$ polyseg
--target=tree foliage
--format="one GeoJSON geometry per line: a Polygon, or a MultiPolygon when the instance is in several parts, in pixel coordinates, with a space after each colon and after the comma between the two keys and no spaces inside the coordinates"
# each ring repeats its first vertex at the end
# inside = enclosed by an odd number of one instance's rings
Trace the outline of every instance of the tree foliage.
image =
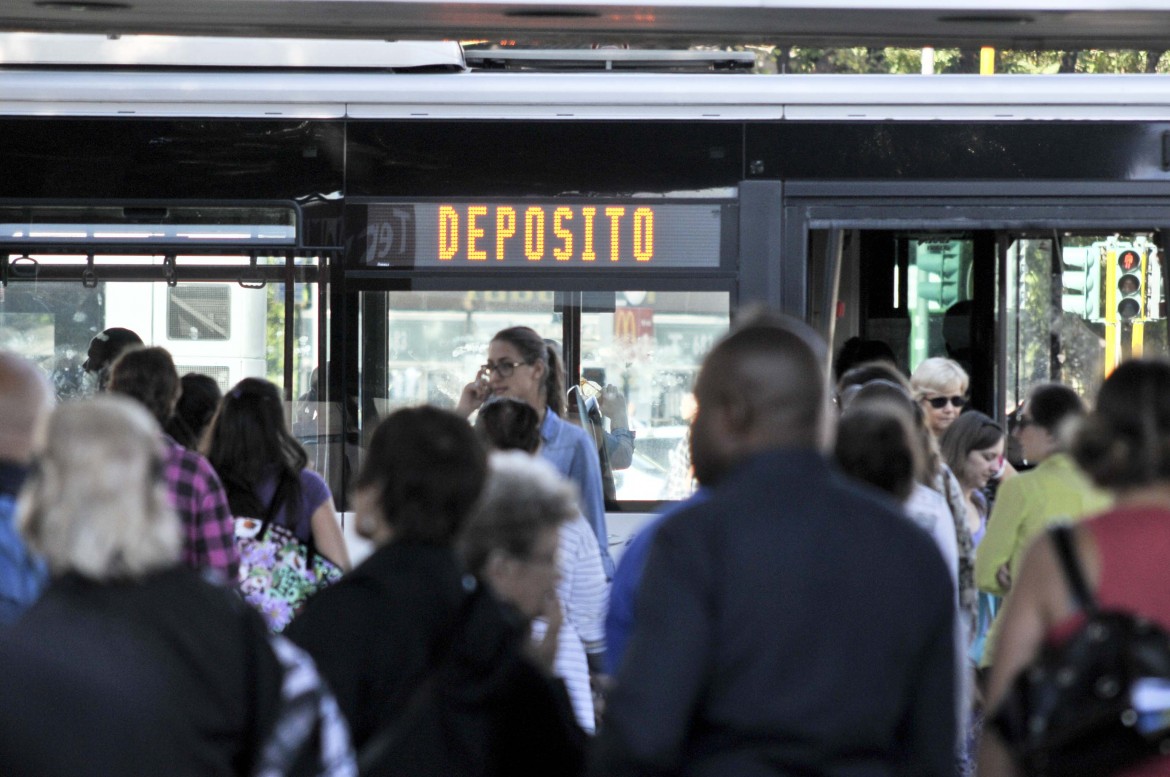
{"type": "MultiPolygon", "coordinates": [[[[755,46],[742,48],[756,53],[758,73],[831,74],[917,74],[923,71],[923,50],[900,48],[830,48],[755,46]]],[[[1091,49],[1074,51],[1044,50],[996,50],[995,72],[1011,74],[1045,74],[1068,73],[1096,74],[1133,73],[1170,73],[1170,51],[1112,50],[1091,49]]],[[[979,73],[980,49],[936,49],[934,53],[933,73],[979,73]]]]}

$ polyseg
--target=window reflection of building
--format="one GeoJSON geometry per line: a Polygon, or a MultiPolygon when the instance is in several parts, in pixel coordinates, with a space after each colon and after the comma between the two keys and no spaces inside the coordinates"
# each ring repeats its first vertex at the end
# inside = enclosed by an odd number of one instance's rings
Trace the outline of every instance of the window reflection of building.
{"type": "MultiPolygon", "coordinates": [[[[685,407],[699,363],[712,343],[728,329],[730,296],[727,292],[673,292],[635,291],[596,295],[601,302],[582,311],[579,331],[582,375],[603,385],[612,384],[626,396],[629,426],[637,434],[632,466],[614,473],[618,499],[653,500],[665,498],[671,469],[671,455],[684,439],[687,421],[685,407]]],[[[397,407],[427,402],[442,406],[454,401],[482,363],[491,337],[502,328],[517,325],[530,326],[547,339],[563,340],[563,315],[559,293],[548,291],[418,291],[410,292],[366,292],[387,295],[387,396],[374,399],[380,415],[397,407]]],[[[605,429],[611,432],[609,419],[604,419],[605,429]]]]}

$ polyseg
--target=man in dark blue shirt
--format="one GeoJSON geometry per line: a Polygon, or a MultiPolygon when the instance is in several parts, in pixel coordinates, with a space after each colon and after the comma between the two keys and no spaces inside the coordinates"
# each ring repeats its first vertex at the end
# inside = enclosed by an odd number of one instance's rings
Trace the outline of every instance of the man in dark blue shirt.
{"type": "Polygon", "coordinates": [[[807,327],[792,319],[760,314],[729,334],[708,354],[696,384],[698,408],[692,428],[692,458],[697,479],[709,492],[707,500],[678,513],[658,527],[638,597],[634,630],[609,703],[593,766],[596,775],[657,774],[750,777],[769,775],[941,775],[953,772],[957,725],[953,594],[945,566],[930,539],[902,516],[896,507],[831,471],[822,453],[831,437],[824,343],[807,327]]]}
{"type": "Polygon", "coordinates": [[[676,504],[648,522],[631,538],[623,552],[612,579],[605,624],[606,647],[604,657],[604,670],[606,675],[612,676],[616,674],[624,656],[630,633],[634,625],[634,608],[641,579],[653,540],[659,526],[677,513],[700,503],[706,499],[706,492],[700,489],[687,499],[676,504]]]}

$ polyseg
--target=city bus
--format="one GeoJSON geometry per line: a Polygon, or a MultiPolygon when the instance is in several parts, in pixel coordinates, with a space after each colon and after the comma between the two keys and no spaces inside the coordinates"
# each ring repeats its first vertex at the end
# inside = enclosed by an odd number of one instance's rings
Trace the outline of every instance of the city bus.
{"type": "Polygon", "coordinates": [[[425,402],[450,406],[481,365],[492,333],[508,325],[528,324],[563,348],[569,386],[587,379],[625,394],[636,453],[629,469],[614,471],[613,513],[641,511],[691,492],[687,431],[694,378],[703,355],[741,309],[760,304],[809,320],[838,351],[851,336],[886,341],[907,373],[928,356],[951,355],[970,369],[972,405],[1002,420],[1038,380],[1064,380],[1089,396],[1120,359],[1168,352],[1163,263],[1170,206],[1170,82],[1163,76],[909,76],[755,75],[712,65],[709,72],[490,72],[471,67],[457,44],[366,43],[360,57],[346,43],[284,41],[269,52],[237,42],[151,39],[147,47],[128,37],[90,41],[63,61],[1,45],[0,110],[0,344],[38,359],[67,395],[89,338],[105,326],[141,327],[189,370],[217,370],[225,387],[244,375],[265,375],[283,387],[294,428],[342,496],[373,423],[397,407],[425,402]],[[230,335],[215,316],[231,315],[230,335]]]}

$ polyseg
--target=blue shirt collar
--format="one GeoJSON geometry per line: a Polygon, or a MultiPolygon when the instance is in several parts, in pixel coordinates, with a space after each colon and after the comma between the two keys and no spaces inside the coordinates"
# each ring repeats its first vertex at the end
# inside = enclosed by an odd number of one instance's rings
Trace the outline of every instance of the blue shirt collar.
{"type": "Polygon", "coordinates": [[[550,409],[546,408],[545,415],[541,425],[541,437],[543,442],[547,443],[553,440],[557,434],[561,419],[550,409]]]}
{"type": "Polygon", "coordinates": [[[8,495],[15,497],[20,490],[30,471],[30,467],[7,461],[0,461],[0,495],[8,495]]]}

